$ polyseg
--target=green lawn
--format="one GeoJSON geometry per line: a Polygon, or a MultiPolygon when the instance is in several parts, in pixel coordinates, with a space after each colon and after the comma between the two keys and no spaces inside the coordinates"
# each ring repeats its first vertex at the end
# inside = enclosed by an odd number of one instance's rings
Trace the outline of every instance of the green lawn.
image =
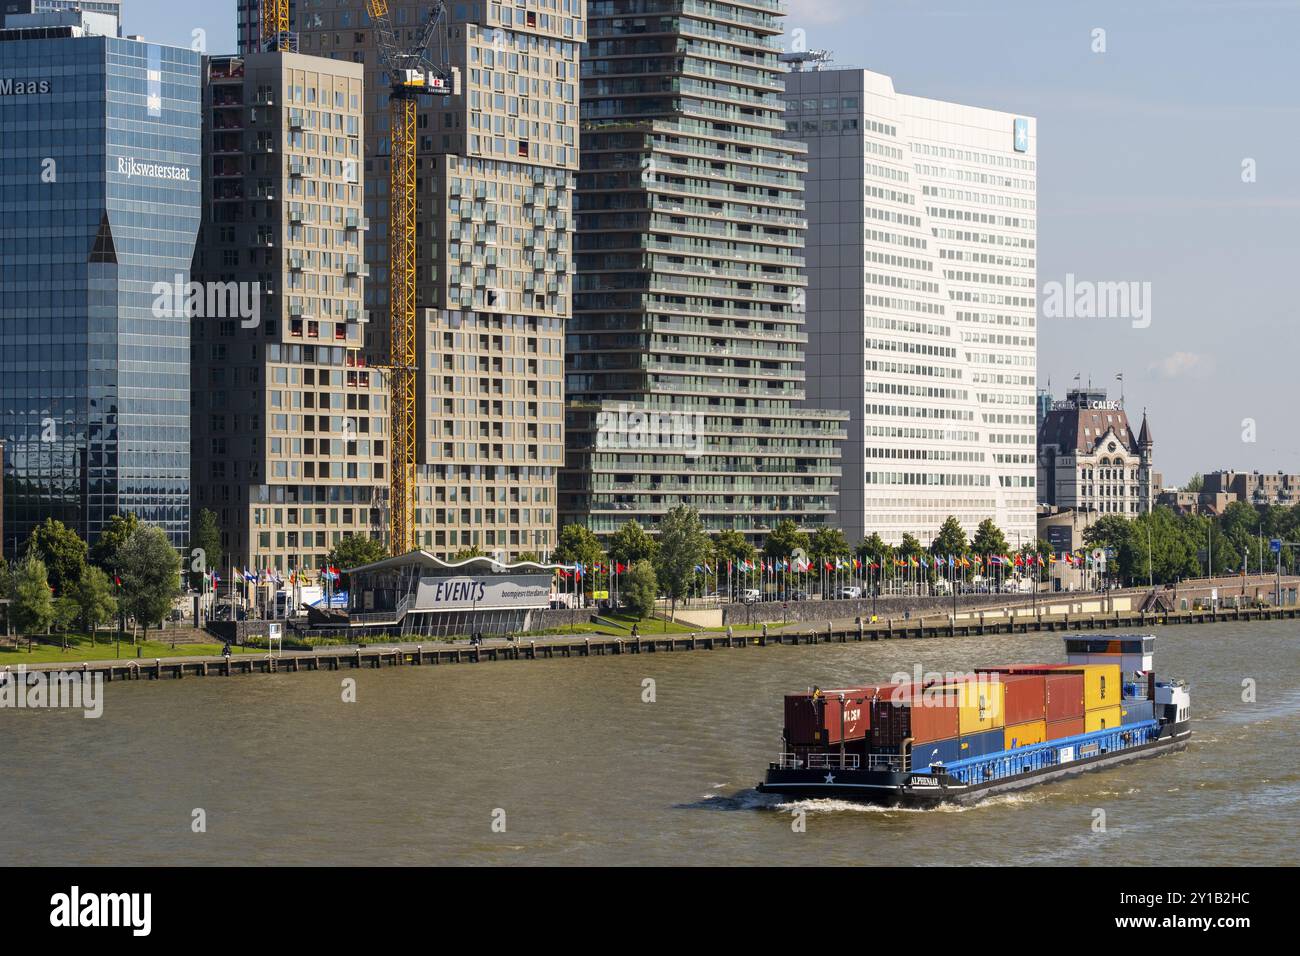
{"type": "MultiPolygon", "coordinates": [[[[129,641],[123,641],[119,647],[101,635],[98,643],[92,647],[88,637],[68,637],[69,648],[65,650],[56,645],[34,643],[29,654],[25,640],[21,641],[18,647],[0,646],[0,667],[10,666],[58,663],[78,664],[82,662],[136,658],[138,649],[140,660],[184,656],[213,656],[222,654],[222,644],[179,644],[173,649],[169,642],[149,640],[133,647],[129,641]]],[[[258,650],[231,646],[232,654],[266,653],[258,650]]]]}

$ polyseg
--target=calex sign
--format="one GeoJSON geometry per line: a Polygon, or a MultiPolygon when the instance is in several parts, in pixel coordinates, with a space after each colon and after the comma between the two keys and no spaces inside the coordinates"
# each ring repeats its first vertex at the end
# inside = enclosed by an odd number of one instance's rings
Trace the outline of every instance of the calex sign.
{"type": "Polygon", "coordinates": [[[1029,138],[1029,123],[1027,118],[1015,118],[1013,128],[1013,142],[1015,151],[1023,153],[1028,152],[1029,138]]]}

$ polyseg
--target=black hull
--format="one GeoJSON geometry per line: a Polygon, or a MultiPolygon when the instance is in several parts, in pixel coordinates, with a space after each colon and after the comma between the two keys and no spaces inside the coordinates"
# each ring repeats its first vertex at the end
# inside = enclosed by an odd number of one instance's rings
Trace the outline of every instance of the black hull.
{"type": "Polygon", "coordinates": [[[1146,744],[979,784],[963,784],[945,776],[884,771],[825,769],[814,770],[770,768],[764,782],[757,785],[757,791],[795,799],[836,799],[892,806],[931,807],[946,803],[970,804],[996,794],[1024,789],[1051,781],[1184,749],[1190,737],[1190,727],[1185,723],[1172,727],[1168,734],[1146,744]]]}

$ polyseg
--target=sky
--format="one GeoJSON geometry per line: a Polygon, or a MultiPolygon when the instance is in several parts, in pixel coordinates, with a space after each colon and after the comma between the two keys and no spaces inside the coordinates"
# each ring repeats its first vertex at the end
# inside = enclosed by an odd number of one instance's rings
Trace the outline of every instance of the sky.
{"type": "MultiPolygon", "coordinates": [[[[1039,317],[1039,383],[1061,398],[1076,377],[1117,394],[1119,373],[1134,428],[1146,408],[1155,440],[1155,464],[1168,485],[1181,484],[1194,473],[1223,469],[1300,471],[1300,380],[1300,310],[1293,282],[1300,265],[1300,15],[1298,0],[787,0],[786,39],[802,29],[808,47],[832,50],[836,63],[890,74],[898,91],[1037,117],[1039,287],[1067,280],[1150,283],[1150,321],[1039,317]],[[1253,166],[1253,181],[1243,182],[1243,163],[1253,166]]],[[[126,31],[189,47],[193,29],[202,28],[209,52],[234,51],[235,0],[124,0],[126,31]]]]}

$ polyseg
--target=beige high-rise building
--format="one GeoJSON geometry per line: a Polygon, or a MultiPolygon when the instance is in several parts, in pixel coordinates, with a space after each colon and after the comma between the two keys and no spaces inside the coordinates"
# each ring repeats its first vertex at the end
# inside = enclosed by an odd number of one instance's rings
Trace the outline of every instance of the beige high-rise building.
{"type": "Polygon", "coordinates": [[[192,508],[215,511],[222,533],[225,568],[296,570],[321,568],[329,549],[345,534],[383,537],[386,531],[389,415],[386,380],[366,360],[363,237],[368,227],[363,208],[363,81],[361,65],[286,52],[205,58],[203,79],[204,213],[192,274],[205,301],[192,320],[192,508]]]}
{"type": "MultiPolygon", "coordinates": [[[[460,71],[460,94],[419,104],[417,297],[421,367],[416,524],[418,546],[444,559],[470,549],[511,558],[530,552],[543,556],[554,547],[556,528],[556,474],[563,461],[564,332],[571,310],[573,176],[578,166],[578,55],[585,38],[585,0],[450,2],[433,56],[460,71]]],[[[372,272],[365,304],[373,319],[372,362],[388,360],[389,82],[381,66],[363,0],[341,0],[332,6],[298,4],[294,17],[301,52],[365,64],[366,186],[365,213],[371,221],[364,254],[372,272]]],[[[414,43],[428,17],[430,3],[389,3],[400,45],[414,43]]]]}

